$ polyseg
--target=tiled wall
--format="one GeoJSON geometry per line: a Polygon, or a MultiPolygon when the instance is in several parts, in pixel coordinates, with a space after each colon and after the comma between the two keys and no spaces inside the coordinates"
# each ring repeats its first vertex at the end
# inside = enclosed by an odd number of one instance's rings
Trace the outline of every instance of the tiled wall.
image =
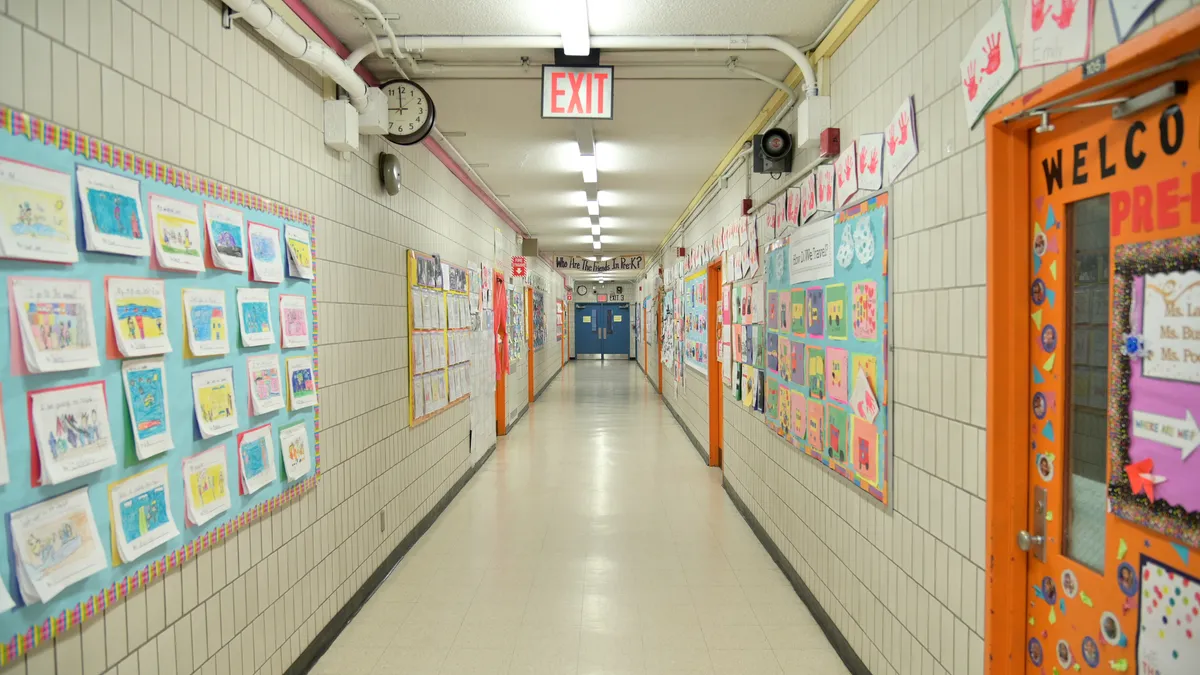
{"type": "MultiPolygon", "coordinates": [[[[978,29],[1000,5],[994,0],[881,0],[833,57],[822,90],[833,97],[833,120],[845,140],[884,129],[906,95],[914,94],[921,153],[892,188],[893,333],[894,511],[882,511],[851,486],[770,433],[760,415],[726,404],[725,476],[813,592],[872,674],[973,675],[983,672],[986,463],[986,288],[984,140],[982,125],[969,132],[962,106],[957,64],[978,29]]],[[[663,392],[701,443],[707,443],[707,392],[701,378],[688,369],[678,394],[668,385],[663,392]]],[[[681,246],[691,247],[735,219],[743,195],[736,187],[720,195],[683,234],[681,246]]],[[[1022,71],[999,100],[1009,100],[1066,71],[1066,65],[1022,71]]],[[[1097,2],[1093,53],[1100,54],[1116,44],[1107,2],[1097,2]]],[[[1146,30],[1197,4],[1197,0],[1166,0],[1141,29],[1146,30]]],[[[752,190],[756,203],[769,199],[784,182],[754,175],[752,190]]],[[[1011,13],[1018,42],[1024,2],[1016,2],[1011,13]]],[[[797,156],[797,169],[814,158],[797,156]]],[[[674,263],[670,250],[663,264],[674,263]]]]}
{"type": "Polygon", "coordinates": [[[281,673],[468,467],[469,405],[460,405],[412,430],[407,427],[407,325],[404,262],[407,247],[434,252],[459,265],[508,258],[516,249],[494,251],[495,229],[512,232],[423,147],[394,148],[375,138],[346,159],[324,148],[320,84],[308,69],[276,54],[246,28],[221,29],[220,3],[191,0],[0,0],[0,102],[192,171],[315,213],[318,217],[321,330],[322,479],[314,492],[239,534],[6,668],[3,673],[156,675],[281,673]],[[376,157],[386,148],[402,157],[402,193],[390,198],[378,187],[376,157]]]}

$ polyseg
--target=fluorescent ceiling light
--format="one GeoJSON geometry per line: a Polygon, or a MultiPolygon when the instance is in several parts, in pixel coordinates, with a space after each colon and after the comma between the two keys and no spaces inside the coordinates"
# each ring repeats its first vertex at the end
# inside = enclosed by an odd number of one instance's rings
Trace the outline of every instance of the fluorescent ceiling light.
{"type": "Polygon", "coordinates": [[[587,0],[559,0],[560,12],[560,25],[564,54],[571,56],[587,56],[590,51],[590,40],[588,22],[587,0]]]}
{"type": "Polygon", "coordinates": [[[596,201],[587,201],[587,210],[590,216],[599,216],[599,203],[596,201]]]}
{"type": "Polygon", "coordinates": [[[598,250],[601,248],[601,244],[598,240],[594,240],[593,243],[593,248],[594,250],[598,250]]]}
{"type": "Polygon", "coordinates": [[[597,225],[593,225],[591,229],[591,231],[592,235],[599,236],[601,231],[601,227],[597,225]]]}
{"type": "Polygon", "coordinates": [[[580,166],[585,183],[598,183],[598,178],[595,156],[593,155],[580,155],[580,166]]]}

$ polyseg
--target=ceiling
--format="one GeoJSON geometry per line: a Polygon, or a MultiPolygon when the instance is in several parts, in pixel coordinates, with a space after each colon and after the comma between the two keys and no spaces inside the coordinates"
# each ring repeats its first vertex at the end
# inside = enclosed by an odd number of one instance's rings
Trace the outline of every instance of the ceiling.
{"type": "MultiPolygon", "coordinates": [[[[543,49],[490,50],[431,50],[418,55],[423,74],[413,75],[429,92],[437,107],[437,126],[546,252],[609,255],[632,252],[652,252],[774,90],[773,86],[726,68],[727,58],[779,80],[791,69],[792,61],[772,51],[605,51],[600,62],[615,66],[613,119],[591,121],[596,144],[602,250],[593,250],[573,120],[540,119],[540,64],[553,63],[553,52],[543,49]]],[[[812,42],[836,14],[842,0],[590,0],[589,31],[598,35],[772,34],[801,46],[812,42]]],[[[397,35],[558,35],[557,0],[375,0],[397,35]]],[[[362,22],[343,0],[306,0],[310,7],[350,49],[368,41],[368,31],[384,34],[377,21],[362,22]]],[[[371,56],[364,64],[382,80],[397,76],[389,61],[371,56]]]]}

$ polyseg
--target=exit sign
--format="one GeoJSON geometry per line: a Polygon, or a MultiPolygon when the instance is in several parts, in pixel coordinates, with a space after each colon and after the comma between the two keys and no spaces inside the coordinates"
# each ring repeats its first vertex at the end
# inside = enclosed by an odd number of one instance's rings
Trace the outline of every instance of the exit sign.
{"type": "Polygon", "coordinates": [[[612,119],[613,79],[613,66],[571,67],[544,64],[542,76],[542,118],[555,118],[612,119]]]}
{"type": "Polygon", "coordinates": [[[605,302],[609,301],[607,295],[598,295],[597,298],[598,302],[605,302]]]}

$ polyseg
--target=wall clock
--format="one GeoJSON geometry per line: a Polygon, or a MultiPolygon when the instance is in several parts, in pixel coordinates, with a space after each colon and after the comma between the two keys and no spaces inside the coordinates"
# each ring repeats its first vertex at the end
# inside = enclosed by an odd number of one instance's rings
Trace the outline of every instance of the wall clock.
{"type": "Polygon", "coordinates": [[[588,292],[588,287],[584,284],[578,284],[575,290],[577,295],[582,296],[586,296],[588,292]]]}
{"type": "Polygon", "coordinates": [[[387,97],[388,107],[388,132],[384,138],[399,145],[413,145],[422,141],[432,131],[436,116],[436,110],[432,97],[418,84],[408,79],[397,79],[385,83],[380,87],[387,97]]]}

